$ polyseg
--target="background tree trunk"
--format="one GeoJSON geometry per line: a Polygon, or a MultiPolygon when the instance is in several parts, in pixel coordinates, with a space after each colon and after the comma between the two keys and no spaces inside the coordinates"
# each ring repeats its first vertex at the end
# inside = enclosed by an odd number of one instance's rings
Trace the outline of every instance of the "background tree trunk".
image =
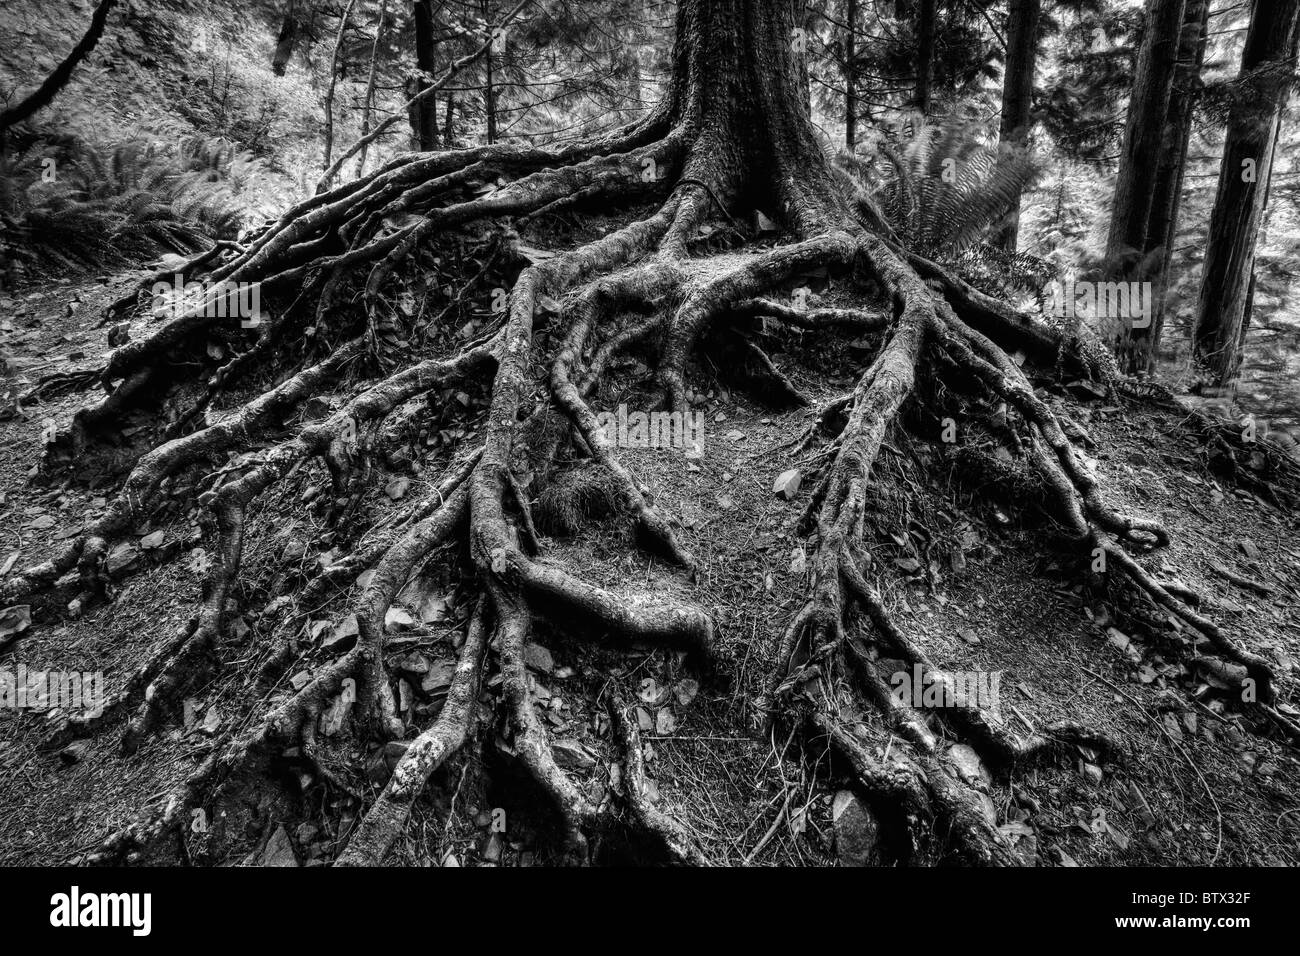
{"type": "MultiPolygon", "coordinates": [[[[489,145],[495,143],[497,138],[496,95],[494,87],[494,77],[493,44],[490,43],[484,53],[485,76],[484,95],[484,106],[486,125],[486,141],[489,145]]],[[[490,13],[488,0],[482,0],[481,10],[484,22],[490,23],[490,13]]]]}
{"type": "MultiPolygon", "coordinates": [[[[414,96],[430,85],[430,77],[436,74],[437,43],[434,34],[432,0],[416,0],[414,10],[416,66],[419,71],[414,79],[410,96],[414,96]]],[[[412,109],[409,117],[413,135],[413,146],[423,152],[438,149],[437,95],[432,95],[417,102],[412,109]]]]}
{"type": "Polygon", "coordinates": [[[856,55],[856,40],[857,0],[845,0],[843,14],[844,22],[846,26],[844,48],[845,110],[845,147],[850,154],[855,150],[857,138],[856,70],[854,63],[856,55]]]}
{"type": "MultiPolygon", "coordinates": [[[[1036,71],[1036,55],[1038,28],[1041,12],[1040,0],[1010,0],[999,143],[1002,149],[1026,148],[1032,123],[1031,113],[1036,71]]],[[[990,238],[993,244],[1014,251],[1017,245],[1021,200],[1017,197],[1002,227],[990,238]]]]}
{"type": "MultiPolygon", "coordinates": [[[[330,79],[326,94],[324,110],[325,114],[325,133],[323,170],[327,172],[330,168],[333,148],[334,130],[333,104],[339,70],[340,53],[348,22],[355,0],[350,0],[343,11],[331,58],[330,79]]],[[[327,181],[324,186],[330,186],[327,181]]]]}
{"type": "MultiPolygon", "coordinates": [[[[378,12],[374,40],[372,46],[366,90],[363,99],[363,109],[361,123],[361,136],[363,140],[369,134],[374,98],[379,51],[383,36],[387,9],[387,0],[381,0],[381,4],[378,12]]],[[[363,175],[370,143],[365,143],[359,152],[356,176],[363,175]]]]}
{"type": "Polygon", "coordinates": [[[919,0],[917,36],[916,90],[916,108],[923,113],[928,113],[930,109],[935,37],[935,24],[936,0],[919,0]]]}
{"type": "Polygon", "coordinates": [[[1239,81],[1251,84],[1252,95],[1238,97],[1230,114],[1214,207],[1211,216],[1194,337],[1194,357],[1218,385],[1226,386],[1235,378],[1240,362],[1257,236],[1263,218],[1281,112],[1289,94],[1288,75],[1293,74],[1300,0],[1255,0],[1246,39],[1239,81]]]}
{"type": "Polygon", "coordinates": [[[1130,265],[1147,249],[1146,233],[1153,204],[1157,165],[1152,159],[1160,153],[1163,131],[1168,115],[1185,0],[1148,0],[1145,13],[1145,25],[1129,101],[1124,142],[1116,183],[1106,253],[1109,268],[1120,274],[1128,271],[1120,262],[1130,265]]]}
{"type": "Polygon", "coordinates": [[[272,69],[276,76],[284,76],[296,44],[300,27],[300,20],[297,14],[297,0],[290,0],[283,20],[272,59],[272,69]]]}
{"type": "Polygon", "coordinates": [[[1149,371],[1153,368],[1163,328],[1171,262],[1176,240],[1182,191],[1192,124],[1192,112],[1199,90],[1206,43],[1205,36],[1210,8],[1209,0],[1186,0],[1177,61],[1155,176],[1150,214],[1145,233],[1144,257],[1158,252],[1160,265],[1153,301],[1153,314],[1150,328],[1132,330],[1130,371],[1149,371]]]}

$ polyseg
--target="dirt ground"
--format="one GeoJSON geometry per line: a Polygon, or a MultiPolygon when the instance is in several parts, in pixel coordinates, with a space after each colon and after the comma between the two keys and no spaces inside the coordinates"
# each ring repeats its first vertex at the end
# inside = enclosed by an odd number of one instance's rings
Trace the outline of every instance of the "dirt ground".
{"type": "MultiPolygon", "coordinates": [[[[1047,523],[967,487],[947,484],[938,446],[894,434],[878,468],[883,502],[909,492],[908,522],[871,542],[872,572],[895,616],[945,669],[1002,672],[1002,718],[1018,733],[1066,718],[1085,722],[1122,742],[1122,753],[1106,759],[1081,752],[994,777],[988,791],[1001,823],[1030,859],[1046,865],[1300,864],[1300,760],[1279,739],[1260,735],[1195,663],[1193,643],[1175,629],[1153,632],[1083,591],[1077,567],[1050,548],[1047,523]]],[[[551,654],[535,666],[536,693],[553,737],[577,744],[571,771],[597,800],[607,791],[616,751],[603,716],[607,694],[635,699],[649,677],[663,690],[644,705],[660,807],[685,824],[716,863],[834,864],[832,803],[848,777],[827,758],[794,767],[775,758],[788,742],[764,734],[756,707],[781,630],[803,599],[802,543],[794,529],[809,488],[788,503],[771,492],[777,475],[809,461],[793,451],[811,413],[770,411],[717,381],[704,385],[705,455],[695,462],[676,449],[627,450],[623,460],[684,525],[682,535],[703,568],[696,583],[627,547],[623,525],[613,518],[547,544],[585,579],[613,590],[651,595],[675,591],[716,614],[719,650],[711,672],[694,674],[679,655],[600,645],[556,620],[534,636],[551,654]]],[[[246,676],[267,653],[256,612],[288,541],[301,541],[297,560],[309,564],[333,544],[301,499],[321,475],[306,467],[254,511],[245,564],[249,615],[220,651],[224,667],[200,696],[203,717],[170,727],[129,757],[119,752],[120,723],[91,739],[75,763],[42,745],[54,722],[43,713],[0,710],[0,864],[74,864],[140,811],[165,797],[226,733],[250,725],[285,688],[259,689],[246,676]]],[[[1247,647],[1284,662],[1281,697],[1300,701],[1300,555],[1295,516],[1214,479],[1199,441],[1169,412],[1061,398],[1095,439],[1096,468],[1110,501],[1166,523],[1174,542],[1143,562],[1204,595],[1209,614],[1247,647]],[[1267,595],[1230,584],[1211,569],[1214,562],[1269,586],[1267,595]]],[[[0,655],[0,669],[102,671],[110,695],[195,608],[200,580],[181,554],[202,541],[181,509],[159,526],[166,544],[139,556],[113,601],[76,618],[37,606],[34,625],[0,655]]],[[[546,828],[530,785],[476,784],[481,766],[495,762],[492,727],[479,727],[475,746],[436,774],[395,857],[397,862],[521,865],[548,860],[546,828]],[[488,834],[491,811],[500,806],[514,820],[503,843],[488,834]]],[[[16,551],[19,568],[42,558],[102,504],[107,489],[32,485],[48,418],[65,421],[81,399],[71,394],[0,423],[0,563],[16,551]]],[[[126,277],[109,283],[62,284],[0,301],[0,341],[31,379],[52,368],[93,367],[107,347],[92,319],[126,277]]],[[[292,781],[280,795],[251,797],[227,863],[268,852],[283,827],[297,861],[328,861],[359,809],[347,800],[294,799],[292,781]]],[[[796,343],[776,358],[815,398],[830,398],[850,384],[854,345],[846,336],[832,355],[804,355],[796,343]]],[[[448,598],[446,620],[395,635],[391,650],[447,660],[468,608],[452,574],[436,578],[448,598]]],[[[359,765],[351,781],[362,796],[376,793],[376,778],[359,765]]],[[[335,623],[344,615],[346,595],[312,617],[335,623]]],[[[638,396],[608,393],[596,407],[636,406],[638,396]]],[[[289,675],[326,659],[327,650],[315,647],[289,675]]],[[[412,476],[412,495],[437,474],[433,467],[412,476]]],[[[376,492],[373,516],[399,505],[376,492]]]]}

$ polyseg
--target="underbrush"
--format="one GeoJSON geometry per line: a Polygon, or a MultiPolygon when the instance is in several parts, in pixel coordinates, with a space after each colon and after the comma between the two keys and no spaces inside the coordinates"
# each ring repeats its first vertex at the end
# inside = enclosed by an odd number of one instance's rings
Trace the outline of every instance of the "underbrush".
{"type": "Polygon", "coordinates": [[[188,137],[171,146],[138,138],[110,147],[98,147],[76,138],[35,141],[0,157],[0,253],[10,287],[29,279],[81,270],[89,271],[149,259],[165,253],[188,254],[220,239],[234,239],[256,215],[264,163],[222,138],[188,137]]]}

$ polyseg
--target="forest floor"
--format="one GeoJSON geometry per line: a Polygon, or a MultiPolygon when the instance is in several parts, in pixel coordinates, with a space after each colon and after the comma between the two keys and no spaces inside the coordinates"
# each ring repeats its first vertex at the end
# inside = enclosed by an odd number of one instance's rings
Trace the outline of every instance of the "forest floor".
{"type": "MultiPolygon", "coordinates": [[[[1080,751],[984,784],[1004,831],[1044,865],[1300,864],[1300,763],[1293,749],[1249,732],[1205,676],[1187,667],[1187,643],[1174,632],[1141,633],[1132,622],[1085,598],[1075,571],[1048,547],[1045,523],[1006,518],[1019,510],[947,485],[924,443],[895,436],[876,469],[882,485],[912,494],[912,534],[869,542],[873,572],[895,617],[949,671],[1002,671],[1002,717],[1019,732],[1065,719],[1082,721],[1122,742],[1122,753],[1104,760],[1080,751]]],[[[774,758],[787,742],[765,736],[755,710],[781,630],[804,599],[805,579],[795,527],[809,489],[789,503],[772,493],[777,475],[801,464],[792,447],[808,423],[807,410],[778,414],[717,383],[706,385],[704,456],[692,462],[678,450],[623,450],[623,461],[683,523],[682,538],[701,563],[696,583],[627,547],[621,523],[611,519],[546,544],[584,579],[615,591],[675,591],[716,614],[719,650],[711,673],[691,675],[678,655],[580,644],[554,625],[535,634],[534,691],[554,740],[565,740],[568,769],[599,802],[617,758],[601,702],[614,689],[631,699],[653,679],[644,708],[659,806],[684,824],[717,863],[826,864],[837,860],[831,803],[848,781],[837,767],[792,766],[774,758]]],[[[1215,481],[1197,437],[1168,411],[1055,396],[1096,439],[1097,470],[1110,500],[1166,523],[1174,541],[1147,562],[1206,596],[1210,615],[1253,651],[1269,651],[1290,664],[1280,691],[1293,704],[1300,695],[1300,556],[1295,515],[1215,481]],[[1268,596],[1234,587],[1211,570],[1212,561],[1269,585],[1268,596]]],[[[221,651],[222,666],[189,724],[168,727],[129,757],[119,751],[120,723],[88,740],[75,761],[41,746],[52,722],[42,713],[0,710],[0,864],[73,864],[191,773],[224,731],[248,726],[265,711],[270,693],[247,683],[248,665],[263,656],[254,601],[221,651]]],[[[114,600],[76,619],[38,608],[34,625],[0,654],[0,669],[103,671],[110,694],[197,605],[200,580],[178,553],[198,543],[184,513],[136,533],[165,532],[161,549],[139,553],[114,600]]],[[[531,785],[475,788],[475,768],[495,756],[492,728],[478,728],[480,743],[435,774],[393,862],[519,865],[550,858],[531,785]],[[511,819],[504,844],[487,833],[496,806],[511,819]]],[[[84,397],[73,393],[0,423],[0,564],[17,550],[19,568],[45,557],[102,505],[110,489],[32,485],[47,417],[64,422],[84,397]]],[[[0,340],[31,378],[56,367],[94,367],[106,347],[94,320],[135,273],[103,283],[60,283],[0,301],[0,340]]],[[[350,802],[250,797],[243,830],[226,861],[318,862],[332,858],[357,809],[350,802]]],[[[300,499],[314,479],[308,470],[262,503],[252,519],[243,577],[265,585],[287,550],[306,566],[331,547],[329,534],[300,499]]],[[[445,573],[429,585],[445,599],[430,624],[397,624],[389,650],[421,653],[433,674],[453,659],[452,642],[469,609],[445,573]]],[[[830,354],[808,354],[795,343],[777,361],[815,399],[842,393],[860,356],[845,336],[830,354]]],[[[382,779],[358,765],[352,783],[370,798],[382,779]]],[[[343,616],[352,589],[313,617],[333,624],[343,616]]],[[[367,503],[374,520],[402,504],[378,492],[367,503]]],[[[317,646],[287,678],[327,657],[317,646]]],[[[605,396],[609,409],[636,397],[605,396]]]]}

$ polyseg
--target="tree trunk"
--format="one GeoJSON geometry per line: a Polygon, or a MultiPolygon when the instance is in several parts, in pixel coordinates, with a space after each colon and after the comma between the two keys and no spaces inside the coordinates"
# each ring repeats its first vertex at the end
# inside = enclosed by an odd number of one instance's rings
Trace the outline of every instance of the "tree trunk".
{"type": "Polygon", "coordinates": [[[1210,8],[1209,0],[1187,0],[1185,8],[1175,74],[1156,168],[1150,215],[1146,229],[1144,256],[1157,255],[1161,263],[1153,299],[1153,311],[1150,327],[1133,329],[1128,366],[1131,371],[1149,371],[1153,369],[1163,329],[1171,263],[1176,240],[1187,154],[1192,126],[1192,113],[1199,86],[1206,45],[1205,36],[1210,8]]]}
{"type": "MultiPolygon", "coordinates": [[[[378,13],[370,60],[367,83],[363,99],[363,109],[361,123],[361,135],[363,142],[370,132],[370,126],[374,99],[379,51],[384,31],[387,8],[387,0],[382,0],[378,13]]],[[[363,175],[370,143],[365,142],[359,153],[357,165],[357,177],[363,175]]]]}
{"type": "MultiPolygon", "coordinates": [[[[494,87],[494,42],[489,44],[484,54],[485,83],[484,88],[484,106],[486,125],[486,142],[490,145],[497,141],[496,93],[494,87]]],[[[482,0],[481,5],[482,16],[485,23],[491,23],[489,7],[489,0],[482,0]]]]}
{"type": "Polygon", "coordinates": [[[1183,17],[1184,0],[1147,0],[1145,26],[1129,101],[1124,142],[1114,195],[1106,253],[1109,268],[1117,275],[1126,274],[1147,248],[1146,233],[1153,202],[1157,165],[1153,160],[1160,152],[1162,136],[1168,114],[1183,17]]]}
{"type": "Polygon", "coordinates": [[[1253,95],[1238,97],[1230,113],[1215,202],[1210,222],[1194,338],[1194,357],[1219,386],[1228,386],[1235,377],[1241,360],[1242,342],[1257,236],[1262,222],[1282,109],[1288,97],[1287,75],[1294,70],[1300,0],[1256,0],[1247,34],[1238,83],[1249,83],[1253,95]]]}
{"type": "Polygon", "coordinates": [[[272,66],[274,74],[278,76],[284,75],[296,44],[301,24],[297,11],[297,0],[290,0],[283,20],[272,59],[272,66]]]}
{"type": "Polygon", "coordinates": [[[845,0],[843,16],[846,25],[844,47],[845,117],[845,146],[848,153],[853,153],[856,147],[857,135],[856,69],[855,65],[856,49],[857,0],[845,0]]]}
{"type": "MultiPolygon", "coordinates": [[[[356,0],[349,0],[342,14],[331,58],[330,75],[324,106],[325,118],[323,170],[328,172],[331,166],[334,134],[334,114],[333,105],[339,69],[340,52],[351,11],[356,0]]],[[[327,188],[329,183],[324,184],[327,188]]]]}
{"type": "MultiPolygon", "coordinates": [[[[999,143],[1001,149],[1023,149],[1027,147],[1032,121],[1031,113],[1036,72],[1037,37],[1041,10],[1040,0],[1011,0],[1008,21],[999,143]]],[[[1021,199],[1017,197],[1002,226],[994,235],[991,242],[1013,252],[1017,247],[1021,199]]]]}
{"type": "Polygon", "coordinates": [[[928,114],[930,109],[935,37],[935,28],[936,0],[919,0],[917,35],[916,88],[916,107],[922,114],[928,114]]]}
{"type": "MultiPolygon", "coordinates": [[[[414,10],[416,66],[418,70],[408,99],[430,86],[430,78],[436,74],[436,61],[437,45],[434,35],[432,0],[416,0],[414,10]]],[[[433,95],[420,100],[412,107],[409,118],[413,135],[413,147],[423,151],[430,151],[438,148],[438,130],[437,97],[433,95]]]]}

